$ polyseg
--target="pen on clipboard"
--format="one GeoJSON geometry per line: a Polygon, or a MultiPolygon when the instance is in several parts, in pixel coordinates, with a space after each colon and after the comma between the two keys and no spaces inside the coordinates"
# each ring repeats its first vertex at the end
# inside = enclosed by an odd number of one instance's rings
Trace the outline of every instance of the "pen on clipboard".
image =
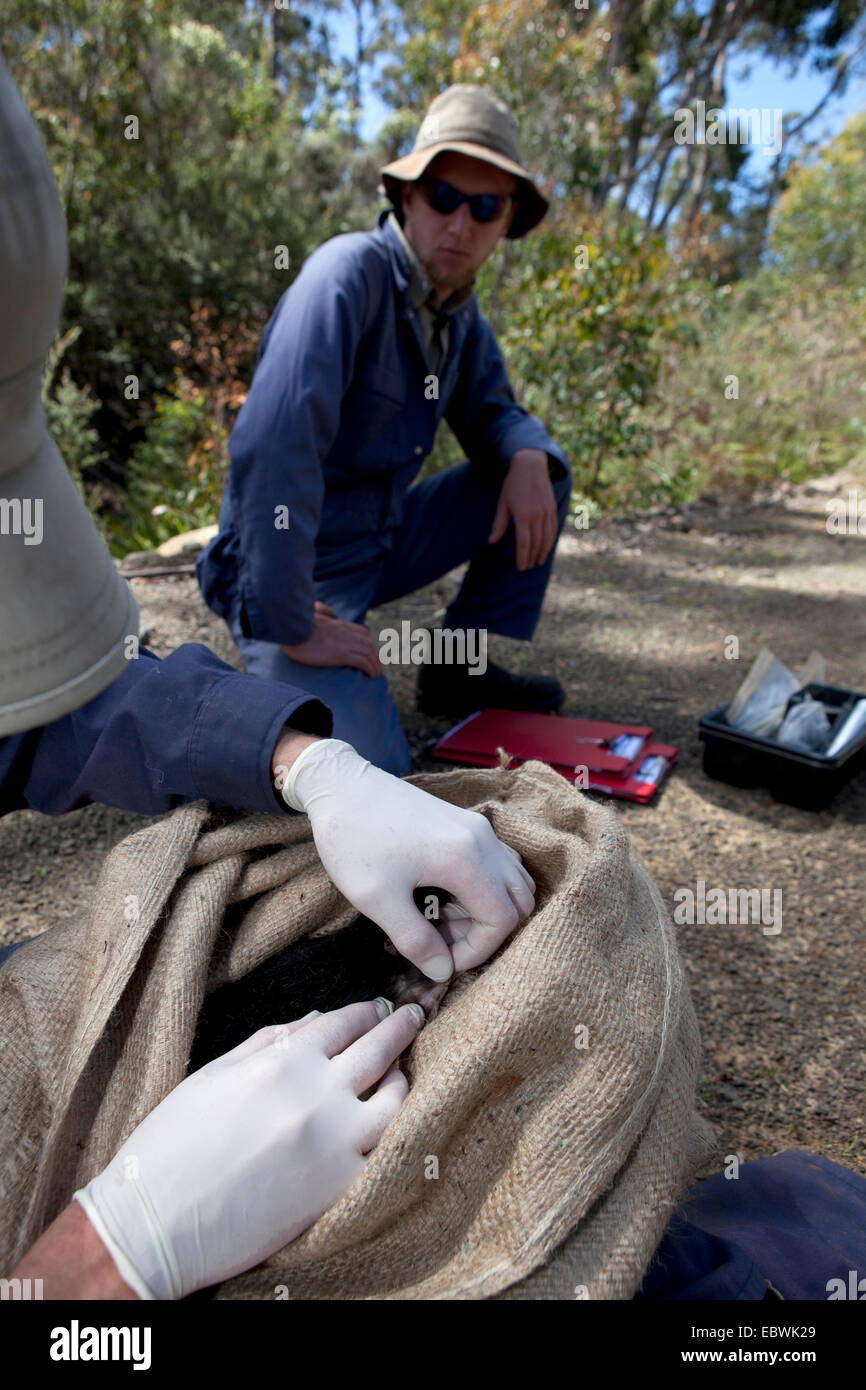
{"type": "Polygon", "coordinates": [[[606,738],[593,737],[581,738],[577,742],[590,744],[605,748],[612,755],[625,757],[630,759],[636,756],[646,741],[642,735],[618,734],[610,741],[606,738]]]}

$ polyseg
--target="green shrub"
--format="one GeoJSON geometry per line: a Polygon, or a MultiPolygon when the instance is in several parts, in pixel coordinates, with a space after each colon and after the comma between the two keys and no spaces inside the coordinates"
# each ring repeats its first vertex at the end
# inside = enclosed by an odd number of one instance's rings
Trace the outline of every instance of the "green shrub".
{"type": "Polygon", "coordinates": [[[47,427],[79,489],[86,497],[85,477],[87,470],[96,468],[104,462],[105,457],[96,428],[89,422],[102,405],[88,386],[80,387],[73,381],[68,367],[64,366],[58,383],[57,375],[64,353],[80,336],[81,328],[73,328],[56,339],[48,354],[42,385],[42,397],[47,427]]]}
{"type": "Polygon", "coordinates": [[[153,418],[144,440],[134,447],[127,466],[126,486],[119,516],[108,518],[105,523],[110,548],[119,555],[129,550],[151,550],[172,536],[216,521],[225,473],[226,430],[215,429],[208,413],[205,389],[193,387],[178,369],[174,393],[157,396],[153,418]]]}

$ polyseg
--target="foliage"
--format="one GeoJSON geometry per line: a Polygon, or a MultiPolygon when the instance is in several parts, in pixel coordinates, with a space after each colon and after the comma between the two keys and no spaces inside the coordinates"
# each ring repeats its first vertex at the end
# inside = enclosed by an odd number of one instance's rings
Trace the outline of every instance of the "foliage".
{"type": "MultiPolygon", "coordinates": [[[[226,469],[228,435],[253,373],[260,330],[308,254],[332,235],[373,225],[379,166],[410,148],[424,107],[450,81],[481,82],[501,94],[519,120],[522,155],[551,200],[549,216],[528,238],[499,247],[480,272],[477,293],[506,358],[518,401],[542,418],[574,464],[577,498],[594,509],[683,500],[705,487],[742,492],[760,481],[835,465],[864,443],[866,116],[858,116],[814,158],[804,136],[810,117],[786,116],[786,145],[764,186],[752,181],[747,151],[736,146],[674,145],[673,111],[699,97],[724,105],[726,64],[736,48],[774,59],[810,55],[834,92],[844,90],[863,7],[858,0],[735,0],[723,6],[691,0],[581,7],[554,0],[352,0],[355,52],[335,58],[327,24],[342,0],[302,0],[280,9],[267,0],[64,0],[4,0],[4,55],[41,129],[60,186],[69,228],[70,267],[63,317],[42,392],[50,429],[114,551],[153,545],[177,531],[215,520],[226,469]],[[357,110],[371,81],[391,109],[375,140],[360,140],[357,110]],[[725,399],[724,381],[739,377],[739,399],[725,399]]],[[[455,439],[443,427],[427,469],[436,470],[461,457],[455,439]]]]}
{"type": "Polygon", "coordinates": [[[687,491],[671,500],[685,500],[707,489],[726,496],[746,496],[757,486],[779,478],[795,483],[810,475],[840,468],[866,446],[866,316],[844,297],[817,302],[812,287],[768,268],[735,286],[722,286],[703,302],[701,347],[696,353],[669,356],[663,365],[657,402],[646,416],[655,436],[650,465],[666,486],[669,479],[692,477],[687,491]]]}
{"type": "Polygon", "coordinates": [[[529,265],[504,290],[501,309],[507,326],[500,339],[509,359],[519,397],[529,410],[544,420],[571,460],[578,490],[612,505],[622,498],[652,441],[637,411],[652,395],[658,368],[657,336],[677,333],[677,322],[668,293],[666,258],[659,241],[646,240],[636,221],[617,228],[581,226],[568,240],[554,230],[544,235],[539,250],[543,269],[540,275],[529,265]]]}
{"type": "Polygon", "coordinates": [[[240,370],[253,351],[255,334],[246,326],[214,328],[211,324],[213,307],[200,301],[193,302],[187,336],[170,344],[177,360],[170,391],[158,395],[154,415],[145,438],[133,448],[126,475],[124,497],[115,499],[117,520],[106,522],[107,539],[120,554],[126,548],[151,549],[175,534],[212,523],[216,519],[228,466],[228,440],[232,423],[247,394],[240,370]]]}
{"type": "Polygon", "coordinates": [[[866,112],[850,117],[840,134],[827,144],[815,164],[795,166],[772,218],[770,245],[775,263],[790,277],[814,282],[818,276],[822,287],[847,286],[861,300],[866,294],[866,249],[863,232],[866,225],[866,112]]]}
{"type": "Polygon", "coordinates": [[[90,422],[101,406],[88,386],[80,387],[73,381],[68,367],[64,366],[58,383],[57,374],[64,354],[80,335],[81,329],[76,327],[57,337],[48,354],[42,385],[42,397],[47,427],[80,490],[85,494],[85,478],[89,470],[96,468],[104,461],[104,452],[101,448],[98,431],[90,422]]]}
{"type": "Polygon", "coordinates": [[[320,112],[321,126],[306,122],[292,92],[277,87],[262,62],[268,50],[262,16],[249,9],[224,30],[184,15],[187,6],[153,0],[126,7],[117,0],[72,0],[60,10],[28,0],[8,0],[13,11],[7,59],[37,117],[58,179],[67,215],[70,262],[63,323],[82,329],[67,358],[73,380],[87,383],[101,404],[96,427],[113,459],[123,459],[146,429],[158,395],[169,388],[174,365],[171,343],[188,329],[191,301],[208,300],[218,325],[244,321],[261,326],[309,250],[350,221],[357,190],[342,183],[349,143],[336,118],[320,112]],[[139,400],[128,400],[122,385],[129,372],[140,378],[139,400]],[[288,266],[277,258],[278,247],[286,247],[288,266]]]}
{"type": "Polygon", "coordinates": [[[840,468],[866,447],[866,267],[861,234],[866,206],[866,117],[856,116],[821,151],[813,163],[794,166],[771,222],[771,262],[735,285],[720,285],[709,296],[696,286],[702,308],[696,324],[702,345],[697,352],[665,360],[658,405],[651,414],[655,435],[652,465],[666,477],[675,476],[692,461],[693,492],[708,487],[724,494],[744,495],[757,485],[778,478],[796,482],[811,474],[840,468]],[[738,378],[738,399],[726,399],[725,382],[732,374],[738,378]]]}

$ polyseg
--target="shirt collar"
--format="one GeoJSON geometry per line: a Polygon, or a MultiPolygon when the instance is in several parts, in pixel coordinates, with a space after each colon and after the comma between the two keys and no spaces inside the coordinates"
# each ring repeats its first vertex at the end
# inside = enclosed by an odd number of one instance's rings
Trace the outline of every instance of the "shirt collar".
{"type": "Polygon", "coordinates": [[[387,215],[387,222],[398,238],[407,256],[410,272],[409,292],[412,303],[416,309],[425,304],[435,313],[440,310],[449,315],[455,312],[472,294],[475,281],[475,276],[468,285],[452,292],[444,303],[440,306],[433,283],[408,240],[393,211],[387,215]]]}

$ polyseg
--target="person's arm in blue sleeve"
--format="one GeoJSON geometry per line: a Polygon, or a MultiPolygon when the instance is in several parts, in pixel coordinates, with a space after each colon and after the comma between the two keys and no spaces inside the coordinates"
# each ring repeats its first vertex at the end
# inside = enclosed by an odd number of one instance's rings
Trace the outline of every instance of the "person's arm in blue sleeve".
{"type": "Polygon", "coordinates": [[[548,454],[551,476],[555,478],[569,471],[570,466],[564,453],[552,439],[542,423],[517,403],[498,344],[488,321],[479,310],[463,348],[458,384],[446,412],[446,418],[468,458],[478,460],[492,456],[501,466],[503,478],[515,453],[522,449],[540,449],[548,454]]]}
{"type": "Polygon", "coordinates": [[[357,255],[339,236],[315,250],[284,297],[273,321],[246,400],[239,415],[229,443],[232,511],[240,542],[240,580],[243,628],[247,637],[291,646],[303,644],[313,633],[315,544],[324,496],[323,462],[338,433],[342,401],[350,385],[370,299],[366,272],[357,255]]]}
{"type": "Polygon", "coordinates": [[[186,644],[161,660],[145,649],[106,690],[78,710],[50,724],[0,741],[0,814],[25,807],[55,816],[95,801],[143,814],[161,814],[184,802],[202,799],[239,809],[270,811],[287,810],[274,786],[270,763],[278,737],[286,724],[301,732],[330,737],[333,716],[325,705],[294,687],[237,672],[200,644],[186,644]]]}

